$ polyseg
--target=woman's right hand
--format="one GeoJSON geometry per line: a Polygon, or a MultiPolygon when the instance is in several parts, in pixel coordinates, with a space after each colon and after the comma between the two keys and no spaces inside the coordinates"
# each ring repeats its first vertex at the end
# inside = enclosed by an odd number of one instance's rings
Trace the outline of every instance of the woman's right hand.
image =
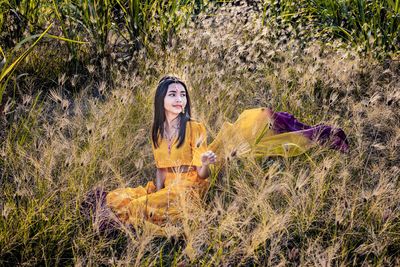
{"type": "Polygon", "coordinates": [[[217,157],[215,153],[213,151],[209,150],[201,155],[201,161],[203,166],[207,166],[216,162],[217,157]]]}

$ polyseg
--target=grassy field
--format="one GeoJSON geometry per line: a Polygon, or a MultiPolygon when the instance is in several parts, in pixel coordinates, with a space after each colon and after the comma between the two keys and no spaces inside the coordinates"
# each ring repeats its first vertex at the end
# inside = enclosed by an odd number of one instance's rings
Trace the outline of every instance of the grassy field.
{"type": "MultiPolygon", "coordinates": [[[[379,2],[386,13],[396,12],[391,27],[398,27],[399,1],[341,1],[340,8],[334,5],[337,1],[315,1],[327,10],[324,17],[317,17],[306,1],[300,1],[301,11],[290,9],[289,1],[267,2],[260,5],[237,1],[231,5],[186,1],[177,6],[161,6],[162,1],[133,1],[69,2],[19,1],[32,4],[18,9],[26,20],[26,27],[19,36],[18,29],[8,35],[3,32],[1,45],[3,57],[0,84],[0,126],[0,265],[143,266],[193,266],[265,265],[296,266],[392,266],[400,264],[400,152],[400,63],[398,59],[398,32],[375,44],[368,35],[369,29],[381,22],[373,13],[379,2]],[[110,212],[99,204],[105,192],[121,187],[142,185],[156,176],[150,142],[153,98],[158,80],[166,74],[178,75],[188,84],[194,117],[206,124],[210,142],[215,137],[224,121],[234,121],[244,109],[262,106],[291,113],[307,124],[324,123],[340,127],[348,134],[351,152],[347,155],[320,147],[294,158],[234,158],[212,173],[213,184],[200,207],[186,206],[184,220],[179,225],[166,225],[168,237],[159,237],[149,225],[136,229],[120,224],[110,212]],[[329,8],[352,9],[353,4],[359,10],[345,20],[336,13],[339,26],[351,34],[352,40],[330,33],[334,23],[329,8]],[[33,47],[33,38],[18,46],[30,34],[41,34],[49,27],[53,23],[48,32],[57,37],[45,36],[33,47]],[[368,45],[364,43],[365,32],[358,31],[360,11],[359,7],[371,12],[364,16],[368,45]],[[82,14],[96,9],[78,5],[98,3],[95,14],[82,14]],[[12,65],[20,56],[19,65],[12,65]]],[[[8,21],[4,11],[0,21],[8,21]]]]}

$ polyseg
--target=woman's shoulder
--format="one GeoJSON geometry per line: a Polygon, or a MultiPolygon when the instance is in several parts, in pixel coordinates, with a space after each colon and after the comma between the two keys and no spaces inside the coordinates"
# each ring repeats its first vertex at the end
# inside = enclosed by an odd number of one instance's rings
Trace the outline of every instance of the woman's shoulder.
{"type": "Polygon", "coordinates": [[[197,130],[198,129],[200,129],[205,128],[204,123],[201,122],[195,119],[190,119],[190,121],[188,121],[188,125],[197,130]]]}
{"type": "Polygon", "coordinates": [[[191,119],[188,123],[189,133],[190,134],[192,139],[194,138],[195,139],[200,137],[198,136],[206,136],[207,134],[206,128],[204,124],[205,123],[199,122],[201,121],[191,119]]]}
{"type": "Polygon", "coordinates": [[[187,122],[190,124],[195,125],[201,124],[203,123],[198,120],[193,118],[189,118],[191,119],[187,122]]]}

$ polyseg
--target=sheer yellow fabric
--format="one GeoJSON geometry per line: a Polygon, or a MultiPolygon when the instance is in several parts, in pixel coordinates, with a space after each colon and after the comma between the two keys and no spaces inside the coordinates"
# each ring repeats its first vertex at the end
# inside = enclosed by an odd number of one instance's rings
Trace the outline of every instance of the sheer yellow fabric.
{"type": "Polygon", "coordinates": [[[256,108],[243,111],[234,123],[225,122],[221,128],[213,142],[209,145],[209,149],[215,152],[220,159],[229,159],[236,156],[241,156],[250,153],[256,157],[265,156],[275,156],[292,157],[304,153],[306,150],[315,145],[310,139],[302,135],[297,132],[277,133],[272,129],[272,111],[267,108],[256,108]]]}

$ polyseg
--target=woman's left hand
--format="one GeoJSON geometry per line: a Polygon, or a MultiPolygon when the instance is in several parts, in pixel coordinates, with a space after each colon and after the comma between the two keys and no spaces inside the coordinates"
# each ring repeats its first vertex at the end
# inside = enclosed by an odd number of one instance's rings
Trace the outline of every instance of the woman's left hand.
{"type": "Polygon", "coordinates": [[[208,165],[216,162],[217,155],[216,157],[215,153],[210,150],[206,152],[201,155],[201,161],[203,166],[208,166],[208,165]]]}

